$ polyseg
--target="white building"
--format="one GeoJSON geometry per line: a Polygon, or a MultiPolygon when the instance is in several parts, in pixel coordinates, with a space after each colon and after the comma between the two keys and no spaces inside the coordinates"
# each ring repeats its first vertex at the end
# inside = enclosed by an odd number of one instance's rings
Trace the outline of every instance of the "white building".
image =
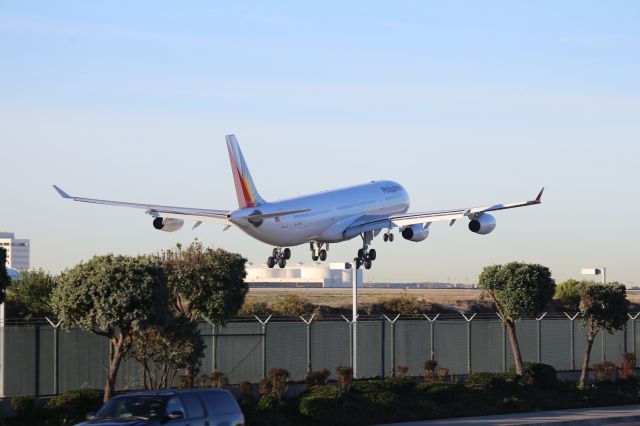
{"type": "MultiPolygon", "coordinates": [[[[352,271],[350,264],[340,263],[332,263],[328,264],[314,263],[307,264],[299,263],[290,263],[284,268],[268,268],[266,264],[259,265],[247,264],[246,270],[247,274],[245,281],[250,284],[271,284],[279,286],[303,286],[326,287],[352,287],[352,271]]],[[[359,277],[358,282],[360,287],[362,287],[362,270],[358,270],[359,277]]]]}
{"type": "Polygon", "coordinates": [[[0,246],[6,250],[7,254],[7,259],[6,264],[7,268],[10,268],[18,270],[25,270],[30,268],[30,241],[27,239],[16,239],[14,233],[0,232],[0,246]]]}

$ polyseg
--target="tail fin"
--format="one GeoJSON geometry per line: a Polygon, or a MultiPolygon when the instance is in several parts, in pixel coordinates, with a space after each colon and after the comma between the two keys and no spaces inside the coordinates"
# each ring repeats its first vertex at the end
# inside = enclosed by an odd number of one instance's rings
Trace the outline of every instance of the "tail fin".
{"type": "Polygon", "coordinates": [[[240,208],[250,207],[254,207],[265,202],[259,194],[256,188],[235,136],[236,135],[227,135],[226,139],[237,196],[240,208]]]}

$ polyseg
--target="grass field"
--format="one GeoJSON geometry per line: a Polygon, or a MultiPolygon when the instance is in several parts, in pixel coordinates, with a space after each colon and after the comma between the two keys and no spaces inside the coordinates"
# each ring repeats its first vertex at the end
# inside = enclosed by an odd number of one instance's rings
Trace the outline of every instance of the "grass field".
{"type": "MultiPolygon", "coordinates": [[[[359,303],[369,304],[404,295],[413,298],[436,304],[458,306],[465,306],[472,302],[478,301],[482,291],[475,289],[377,289],[366,288],[357,290],[359,303]]],[[[312,304],[334,307],[346,306],[351,304],[352,290],[344,288],[251,288],[247,296],[247,302],[265,302],[270,304],[282,299],[286,295],[295,295],[306,299],[312,304]]],[[[626,292],[630,302],[640,304],[640,290],[630,290],[626,292]]]]}

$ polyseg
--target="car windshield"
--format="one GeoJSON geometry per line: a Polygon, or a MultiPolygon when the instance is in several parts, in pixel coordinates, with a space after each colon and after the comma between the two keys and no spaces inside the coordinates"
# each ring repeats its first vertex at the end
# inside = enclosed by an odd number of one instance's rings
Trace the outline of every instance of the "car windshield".
{"type": "Polygon", "coordinates": [[[166,403],[166,398],[161,396],[124,396],[109,400],[96,414],[97,417],[108,418],[117,418],[121,419],[135,417],[142,418],[155,419],[163,417],[166,403]]]}

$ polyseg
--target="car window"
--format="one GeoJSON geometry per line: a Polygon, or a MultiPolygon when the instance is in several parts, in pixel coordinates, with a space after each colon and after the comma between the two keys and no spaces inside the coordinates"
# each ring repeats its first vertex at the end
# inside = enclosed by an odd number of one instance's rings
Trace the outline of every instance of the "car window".
{"type": "Polygon", "coordinates": [[[122,419],[132,417],[141,417],[154,419],[162,417],[164,410],[165,398],[158,396],[124,396],[110,399],[98,412],[96,416],[108,418],[117,418],[122,419]]]}
{"type": "Polygon", "coordinates": [[[181,396],[186,407],[188,415],[188,418],[200,418],[205,417],[205,412],[201,402],[197,395],[193,394],[186,394],[181,396]]]}
{"type": "Polygon", "coordinates": [[[182,402],[179,397],[175,396],[177,397],[172,397],[167,403],[166,410],[166,414],[168,415],[175,411],[181,412],[184,418],[185,416],[186,418],[186,412],[182,402]]]}
{"type": "Polygon", "coordinates": [[[208,408],[210,413],[217,414],[222,414],[237,413],[241,411],[236,400],[230,392],[226,391],[222,391],[210,390],[211,391],[202,392],[201,395],[208,408]]]}

